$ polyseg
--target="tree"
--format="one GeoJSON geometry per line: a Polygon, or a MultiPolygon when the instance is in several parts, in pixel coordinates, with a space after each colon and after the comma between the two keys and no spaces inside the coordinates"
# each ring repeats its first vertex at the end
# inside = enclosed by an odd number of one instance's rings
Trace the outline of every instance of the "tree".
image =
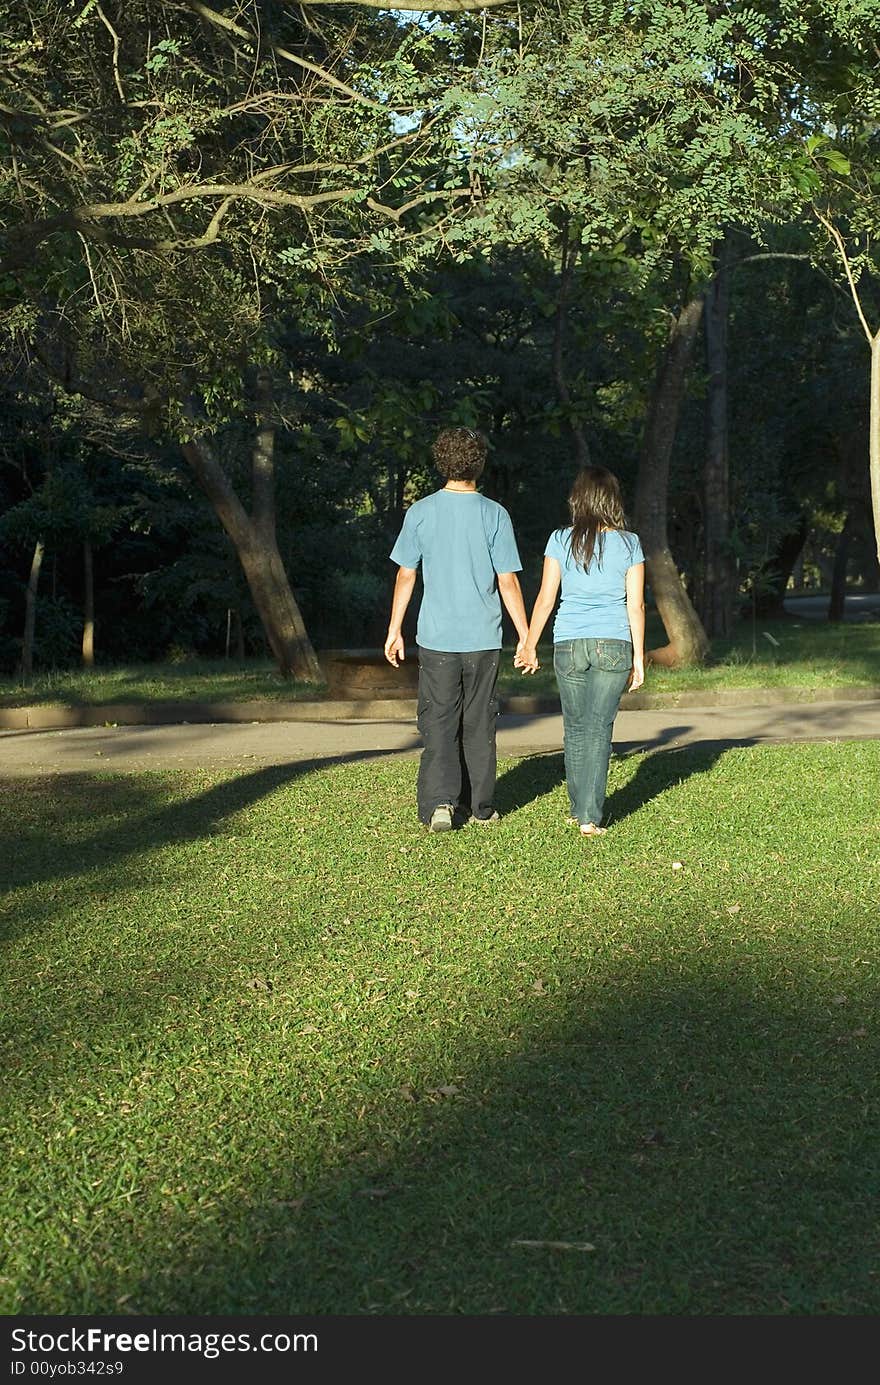
{"type": "MultiPolygon", "coordinates": [[[[868,470],[874,531],[877,556],[880,562],[880,325],[875,329],[869,324],[867,299],[872,289],[868,281],[872,271],[880,280],[880,266],[870,268],[870,248],[880,230],[880,218],[876,219],[877,225],[874,234],[863,224],[861,229],[867,246],[861,253],[851,251],[839,226],[833,223],[825,212],[817,211],[817,218],[828,234],[839,255],[841,266],[852,295],[858,319],[868,343],[871,363],[870,372],[868,445],[868,470]],[[860,292],[860,281],[864,275],[864,286],[860,292]]],[[[880,186],[880,143],[878,143],[878,161],[873,182],[880,186]]]]}
{"type": "Polygon", "coordinates": [[[783,102],[796,77],[788,52],[780,53],[779,21],[750,5],[716,6],[644,0],[594,0],[561,9],[557,18],[531,30],[520,55],[503,46],[504,21],[488,25],[500,31],[491,85],[483,91],[484,111],[492,101],[497,141],[505,150],[507,169],[476,214],[495,219],[498,236],[536,239],[548,247],[560,223],[580,227],[580,256],[616,255],[630,261],[632,292],[644,297],[646,329],[657,342],[657,364],[642,437],[636,511],[646,548],[649,581],[670,640],[658,658],[679,663],[701,659],[709,644],[669,550],[666,517],[670,449],[702,313],[704,289],[714,274],[713,252],[731,224],[747,226],[760,236],[767,221],[783,219],[802,205],[799,155],[780,139],[783,102]],[[668,327],[661,335],[655,328],[660,311],[668,327]]]}
{"type": "Polygon", "coordinates": [[[454,104],[443,96],[446,66],[458,57],[455,45],[384,15],[349,25],[347,15],[317,25],[305,11],[252,0],[232,17],[198,1],[86,2],[76,14],[44,0],[26,10],[0,3],[10,40],[3,70],[5,96],[0,113],[9,154],[0,188],[6,326],[50,374],[68,389],[140,417],[145,427],[174,437],[236,547],[270,646],[283,673],[314,681],[321,674],[279,554],[272,503],[274,434],[286,419],[278,386],[298,380],[298,362],[285,360],[277,347],[277,323],[287,311],[328,332],[334,306],[345,293],[346,264],[358,254],[393,255],[401,242],[416,259],[423,239],[441,233],[453,209],[475,197],[479,166],[460,152],[454,104]],[[218,462],[217,431],[243,416],[253,421],[250,513],[218,462]]]}

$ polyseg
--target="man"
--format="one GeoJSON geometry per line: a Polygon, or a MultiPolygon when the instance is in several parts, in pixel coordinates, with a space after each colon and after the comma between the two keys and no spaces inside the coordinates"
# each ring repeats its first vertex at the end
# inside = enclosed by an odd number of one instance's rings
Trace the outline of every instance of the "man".
{"type": "Polygon", "coordinates": [[[472,822],[493,823],[500,819],[493,802],[496,776],[496,688],[502,638],[502,600],[517,631],[520,648],[529,628],[517,573],[522,569],[510,517],[505,508],[476,491],[487,453],[487,439],[475,430],[458,427],[441,430],[433,445],[433,459],[446,485],[409,507],[390,557],[398,565],[384,654],[395,668],[404,657],[402,623],[414,590],[419,562],[422,566],[423,591],[416,632],[419,660],[418,726],[423,742],[417,785],[418,817],[433,833],[451,829],[457,808],[472,822]]]}

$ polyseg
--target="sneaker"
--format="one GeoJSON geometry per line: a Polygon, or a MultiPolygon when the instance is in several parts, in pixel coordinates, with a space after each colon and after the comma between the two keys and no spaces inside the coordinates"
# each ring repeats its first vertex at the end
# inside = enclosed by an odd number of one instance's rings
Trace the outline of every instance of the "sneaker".
{"type": "Polygon", "coordinates": [[[436,833],[451,830],[453,823],[453,806],[447,803],[438,805],[433,812],[428,827],[429,832],[436,833]]]}
{"type": "Polygon", "coordinates": [[[492,824],[500,822],[500,815],[497,811],[493,811],[488,817],[478,817],[471,814],[468,821],[472,823],[484,824],[492,824]]]}

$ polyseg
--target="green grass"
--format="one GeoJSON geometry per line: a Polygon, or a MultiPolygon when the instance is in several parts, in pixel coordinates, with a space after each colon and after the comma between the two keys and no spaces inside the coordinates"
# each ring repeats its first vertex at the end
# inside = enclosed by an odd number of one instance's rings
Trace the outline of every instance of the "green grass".
{"type": "Polygon", "coordinates": [[[53,671],[39,674],[26,686],[12,678],[0,678],[0,706],[18,706],[51,703],[82,705],[99,705],[105,703],[140,703],[191,700],[210,702],[263,700],[284,701],[320,697],[325,689],[283,679],[269,660],[238,661],[219,659],[165,664],[139,664],[53,671]]]}
{"type": "Polygon", "coordinates": [[[861,743],[669,751],[612,761],[607,837],[586,842],[566,826],[559,754],[501,762],[498,827],[429,837],[414,822],[415,757],[226,774],[74,775],[19,782],[0,799],[5,895],[0,1188],[0,1312],[7,1314],[448,1314],[875,1315],[880,1309],[875,1202],[880,1191],[878,741],[861,743]]]}
{"type": "MultiPolygon", "coordinates": [[[[814,690],[855,686],[880,687],[880,621],[833,623],[785,619],[760,622],[753,628],[751,621],[740,623],[731,639],[715,641],[705,666],[674,671],[654,665],[647,670],[644,693],[656,693],[747,688],[798,688],[814,690]]],[[[524,676],[507,663],[498,680],[503,694],[555,695],[557,691],[552,666],[552,642],[538,649],[542,666],[536,674],[524,676]]],[[[655,616],[649,621],[646,643],[649,649],[667,642],[655,616]]]]}
{"type": "MultiPolygon", "coordinates": [[[[741,623],[732,639],[716,642],[705,667],[676,671],[650,667],[644,692],[668,692],[741,688],[786,687],[816,690],[848,686],[880,687],[880,621],[850,622],[832,625],[825,622],[788,620],[741,623]]],[[[321,698],[327,690],[282,680],[269,660],[232,661],[204,660],[189,663],[158,665],[137,665],[40,673],[26,688],[13,678],[0,678],[0,708],[50,702],[78,705],[95,705],[124,702],[291,700],[321,698]]],[[[524,676],[512,666],[513,645],[503,652],[499,686],[502,695],[557,695],[552,666],[552,644],[544,644],[539,651],[543,667],[534,675],[524,676]]],[[[656,616],[649,617],[648,648],[666,641],[656,616]]]]}

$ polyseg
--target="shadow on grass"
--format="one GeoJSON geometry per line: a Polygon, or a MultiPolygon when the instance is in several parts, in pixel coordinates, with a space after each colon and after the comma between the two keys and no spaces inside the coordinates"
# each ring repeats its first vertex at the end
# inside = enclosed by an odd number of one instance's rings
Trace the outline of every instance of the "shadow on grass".
{"type": "Polygon", "coordinates": [[[650,801],[695,775],[710,772],[728,746],[716,743],[707,743],[692,747],[660,750],[644,756],[631,779],[620,788],[612,791],[606,799],[603,820],[608,826],[620,822],[638,811],[650,801]]]}
{"type": "Polygon", "coordinates": [[[618,960],[592,988],[571,971],[551,996],[511,996],[507,1051],[481,1041],[478,1027],[454,1035],[445,1050],[445,1096],[425,1085],[402,1095],[398,1073],[349,1093],[348,1114],[308,1163],[301,1157],[302,1127],[296,1120],[309,1080],[273,1070],[240,1091],[225,1129],[184,1128],[181,1142],[213,1147],[227,1192],[199,1210],[161,1212],[159,1193],[109,1217],[102,1237],[93,1226],[72,1279],[26,1286],[29,1313],[107,1313],[164,1314],[877,1314],[876,1219],[866,1214],[880,1183],[876,1045],[813,991],[806,970],[781,982],[743,975],[741,963],[702,961],[683,983],[680,966],[618,960]]]}
{"type": "Polygon", "coordinates": [[[553,791],[564,779],[564,764],[562,752],[534,754],[522,758],[513,767],[502,772],[498,777],[495,796],[495,802],[500,814],[506,815],[525,807],[530,803],[553,791]]]}
{"type": "MultiPolygon", "coordinates": [[[[619,822],[637,811],[649,801],[693,775],[709,772],[730,742],[716,742],[676,748],[663,748],[689,731],[690,727],[681,726],[667,728],[651,741],[651,753],[645,756],[631,780],[623,787],[610,793],[605,804],[604,823],[619,822]]],[[[501,814],[513,812],[551,792],[565,780],[564,755],[560,752],[527,756],[499,776],[496,793],[496,803],[501,814]]],[[[647,748],[642,744],[631,747],[614,746],[618,756],[634,754],[647,748]]],[[[744,740],[738,744],[755,743],[744,740]]]]}
{"type": "MultiPolygon", "coordinates": [[[[701,903],[665,937],[634,909],[598,938],[588,920],[552,936],[542,992],[510,961],[510,985],[487,1000],[483,976],[461,971],[439,928],[406,920],[405,935],[365,932],[370,948],[436,945],[436,961],[418,962],[422,995],[411,1012],[390,1003],[376,1029],[355,977],[318,1036],[279,991],[241,989],[240,1001],[220,1009],[209,957],[193,959],[184,931],[157,984],[156,956],[112,957],[94,979],[116,988],[96,999],[57,977],[56,999],[3,1049],[12,1074],[15,1043],[41,1046],[25,1078],[13,1077],[4,1100],[15,1125],[46,1129],[45,1159],[10,1167],[10,1252],[0,1293],[18,1292],[28,1314],[685,1314],[876,1315],[880,1308],[876,1218],[869,1213],[880,1189],[880,1103],[877,1096],[878,1041],[870,1022],[880,996],[868,969],[850,969],[840,982],[800,944],[828,936],[845,949],[843,907],[818,891],[806,914],[753,935],[747,924],[712,923],[701,903]],[[201,992],[186,993],[201,962],[207,972],[201,992]]],[[[130,839],[112,837],[112,820],[126,802],[144,809],[140,781],[64,779],[68,810],[105,813],[111,854],[146,848],[145,827],[196,836],[306,768],[264,770],[219,784],[193,804],[163,806],[159,787],[130,839]],[[94,795],[115,783],[120,797],[107,804],[94,795]]],[[[646,758],[658,779],[624,786],[616,810],[632,813],[653,794],[711,766],[714,749],[695,747],[646,758]]],[[[333,940],[314,953],[314,986],[338,960],[333,940]]],[[[467,922],[470,936],[506,926],[500,917],[467,922]]],[[[549,777],[558,754],[526,763],[549,777]]]]}
{"type": "MultiPolygon", "coordinates": [[[[197,796],[170,803],[166,801],[180,773],[156,771],[140,774],[94,776],[86,773],[58,774],[43,782],[44,799],[53,805],[48,820],[58,830],[46,832],[46,806],[41,805],[39,830],[31,829],[23,813],[13,829],[0,832],[0,894],[35,883],[63,879],[69,876],[116,869],[125,858],[135,858],[165,844],[206,837],[226,819],[279,789],[313,772],[341,764],[388,758],[387,752],[364,750],[235,774],[197,796]]],[[[25,921],[17,920],[4,929],[5,936],[16,936],[28,929],[25,921]]]]}

